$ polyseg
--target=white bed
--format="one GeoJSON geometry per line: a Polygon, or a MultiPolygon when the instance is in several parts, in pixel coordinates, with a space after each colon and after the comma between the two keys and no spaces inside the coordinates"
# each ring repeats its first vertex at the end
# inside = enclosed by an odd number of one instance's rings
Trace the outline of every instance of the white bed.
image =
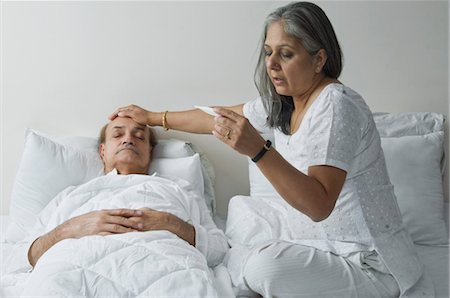
{"type": "MultiPolygon", "coordinates": [[[[418,254],[424,265],[435,287],[436,297],[442,298],[449,297],[449,248],[445,246],[442,247],[438,246],[420,245],[416,244],[415,246],[418,254]]],[[[232,297],[233,293],[230,287],[230,282],[229,277],[224,267],[217,267],[215,270],[215,276],[216,276],[222,297],[232,297]]],[[[0,216],[1,238],[0,237],[1,257],[0,263],[3,263],[3,257],[7,255],[10,250],[12,245],[7,243],[3,238],[10,220],[9,216],[0,216]]],[[[13,286],[12,288],[0,290],[1,297],[12,297],[17,296],[17,292],[13,286]]],[[[224,220],[220,217],[214,217],[215,220],[219,228],[224,228],[224,220]]],[[[446,210],[448,210],[448,202],[445,206],[446,210]]],[[[448,214],[447,212],[446,222],[448,223],[448,214]]]]}
{"type": "MultiPolygon", "coordinates": [[[[27,130],[24,150],[13,188],[10,213],[8,216],[1,216],[1,232],[0,236],[2,273],[0,284],[0,297],[12,297],[19,296],[22,291],[27,277],[27,273],[13,274],[3,274],[5,259],[10,261],[10,256],[14,243],[25,237],[25,231],[31,227],[38,213],[55,195],[68,186],[81,184],[103,174],[103,166],[97,152],[97,140],[93,138],[77,137],[56,138],[33,130],[27,130]]],[[[215,211],[214,182],[214,172],[210,163],[201,150],[194,145],[180,140],[160,140],[154,149],[150,172],[166,176],[174,176],[190,182],[185,187],[205,198],[205,202],[212,215],[215,211]]],[[[220,264],[211,270],[213,274],[213,283],[220,296],[234,297],[226,268],[220,264]]],[[[182,278],[175,278],[177,287],[183,291],[192,286],[182,278]]],[[[134,279],[130,279],[124,284],[132,285],[134,279]]],[[[165,283],[161,283],[156,289],[160,288],[165,283]]]]}
{"type": "MultiPolygon", "coordinates": [[[[381,136],[390,178],[393,183],[405,225],[414,241],[417,252],[434,284],[436,297],[449,297],[448,203],[444,203],[442,181],[443,171],[445,163],[444,152],[444,119],[442,115],[433,113],[379,113],[374,116],[381,136]]],[[[29,196],[30,192],[21,188],[29,179],[33,179],[34,188],[42,188],[39,173],[30,168],[29,160],[41,159],[44,168],[49,169],[44,158],[49,158],[51,163],[55,153],[48,152],[48,143],[33,143],[27,141],[18,173],[11,203],[10,215],[1,217],[1,264],[7,257],[15,238],[20,238],[20,230],[14,229],[14,225],[10,225],[13,217],[24,225],[35,216],[35,210],[41,208],[45,202],[33,201],[34,196],[29,196]]],[[[200,153],[201,164],[195,163],[192,157],[199,149],[192,145],[181,141],[163,141],[161,146],[155,153],[155,157],[161,159],[154,162],[156,167],[164,168],[170,174],[174,174],[189,181],[203,193],[209,208],[214,213],[215,200],[214,195],[214,172],[206,157],[200,153]],[[180,170],[179,164],[187,165],[180,170]],[[199,172],[202,178],[198,178],[199,172]]],[[[273,194],[274,190],[253,163],[249,162],[250,196],[267,196],[273,194]]],[[[221,296],[233,297],[230,279],[224,266],[218,266],[214,270],[218,290],[221,296]]],[[[73,146],[80,150],[88,147],[95,148],[95,140],[87,138],[67,138],[56,140],[66,146],[73,146]]],[[[15,280],[6,280],[7,287],[0,288],[0,297],[18,296],[20,286],[14,287],[15,280]]],[[[68,163],[63,159],[58,167],[52,167],[56,176],[61,175],[58,171],[68,163]]],[[[225,228],[225,220],[219,217],[213,216],[219,228],[225,228]]],[[[66,177],[55,177],[56,181],[61,184],[67,184],[66,177]]],[[[46,185],[44,191],[57,191],[46,185]]],[[[36,132],[29,131],[27,135],[36,135],[36,132]]],[[[88,179],[89,177],[74,177],[78,179],[88,179]]],[[[81,166],[88,160],[80,160],[81,166]]],[[[64,153],[69,156],[70,151],[64,153]]],[[[99,169],[92,169],[93,173],[99,169]]]]}

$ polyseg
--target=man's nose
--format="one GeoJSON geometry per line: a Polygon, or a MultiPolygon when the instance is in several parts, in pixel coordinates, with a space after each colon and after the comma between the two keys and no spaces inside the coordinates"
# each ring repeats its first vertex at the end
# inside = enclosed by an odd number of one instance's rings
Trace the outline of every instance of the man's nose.
{"type": "Polygon", "coordinates": [[[135,141],[133,136],[129,135],[125,135],[122,141],[123,146],[124,145],[128,144],[135,145],[135,141]]]}

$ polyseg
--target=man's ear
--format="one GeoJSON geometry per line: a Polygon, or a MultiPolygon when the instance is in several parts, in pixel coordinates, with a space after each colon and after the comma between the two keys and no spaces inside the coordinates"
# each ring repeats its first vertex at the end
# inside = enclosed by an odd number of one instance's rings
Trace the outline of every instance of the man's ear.
{"type": "Polygon", "coordinates": [[[315,71],[316,73],[320,73],[322,70],[327,61],[327,54],[325,50],[326,49],[320,49],[315,55],[314,60],[315,58],[315,71]]]}
{"type": "Polygon", "coordinates": [[[103,143],[101,144],[100,144],[98,148],[98,152],[102,160],[104,159],[104,149],[105,151],[104,147],[105,147],[103,143]]]}
{"type": "Polygon", "coordinates": [[[152,155],[153,151],[153,148],[155,147],[151,146],[150,145],[149,152],[149,159],[150,161],[153,160],[153,153],[152,155]]]}

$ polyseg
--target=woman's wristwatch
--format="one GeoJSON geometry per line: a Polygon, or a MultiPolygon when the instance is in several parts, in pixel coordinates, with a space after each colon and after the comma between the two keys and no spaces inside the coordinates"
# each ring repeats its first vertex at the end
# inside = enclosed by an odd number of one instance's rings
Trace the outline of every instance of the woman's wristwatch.
{"type": "Polygon", "coordinates": [[[256,163],[257,162],[263,157],[266,152],[270,150],[272,143],[270,140],[267,140],[262,149],[258,152],[256,156],[251,159],[252,161],[256,163]]]}

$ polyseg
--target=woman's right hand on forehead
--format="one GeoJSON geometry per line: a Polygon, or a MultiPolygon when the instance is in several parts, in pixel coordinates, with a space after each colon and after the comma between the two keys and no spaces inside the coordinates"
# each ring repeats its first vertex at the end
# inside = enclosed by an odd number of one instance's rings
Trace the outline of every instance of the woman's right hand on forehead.
{"type": "Polygon", "coordinates": [[[132,119],[138,123],[145,125],[151,125],[151,123],[149,123],[149,116],[150,112],[136,105],[128,105],[130,106],[121,107],[117,109],[108,117],[111,121],[118,117],[128,117],[132,119]]]}

